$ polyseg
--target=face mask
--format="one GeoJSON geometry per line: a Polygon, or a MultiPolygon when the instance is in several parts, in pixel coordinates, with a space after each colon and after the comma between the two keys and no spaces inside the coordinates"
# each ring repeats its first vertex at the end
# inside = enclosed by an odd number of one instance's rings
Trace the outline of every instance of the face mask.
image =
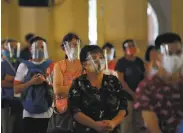
{"type": "Polygon", "coordinates": [[[101,59],[100,58],[99,63],[93,63],[89,64],[91,65],[89,69],[90,72],[94,72],[98,73],[102,71],[105,67],[105,59],[101,59]]]}
{"type": "Polygon", "coordinates": [[[128,48],[126,49],[126,53],[129,55],[135,55],[137,50],[136,50],[135,46],[134,48],[128,48]]]}
{"type": "Polygon", "coordinates": [[[6,57],[6,58],[10,58],[10,54],[9,51],[2,49],[1,51],[2,55],[6,57]]]}
{"type": "Polygon", "coordinates": [[[71,48],[71,50],[69,54],[70,58],[72,61],[77,59],[78,54],[77,50],[78,52],[77,48],[71,48]]]}
{"type": "Polygon", "coordinates": [[[181,57],[179,56],[174,55],[172,56],[163,56],[162,64],[164,69],[170,74],[177,72],[180,70],[181,70],[181,68],[183,64],[181,61],[181,57]]]}
{"type": "Polygon", "coordinates": [[[108,61],[109,61],[113,60],[114,55],[112,54],[108,54],[107,57],[108,61]]]}
{"type": "Polygon", "coordinates": [[[153,67],[150,72],[150,74],[149,72],[150,76],[154,76],[158,71],[157,68],[155,68],[153,67]]]}

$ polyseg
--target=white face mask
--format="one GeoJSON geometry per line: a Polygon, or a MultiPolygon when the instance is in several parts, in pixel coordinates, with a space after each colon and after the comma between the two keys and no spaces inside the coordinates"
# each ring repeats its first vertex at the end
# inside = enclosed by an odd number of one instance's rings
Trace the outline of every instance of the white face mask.
{"type": "Polygon", "coordinates": [[[163,56],[162,64],[164,69],[170,74],[180,71],[183,66],[183,64],[181,60],[182,60],[182,56],[172,55],[174,56],[169,56],[165,55],[167,56],[163,56]]]}
{"type": "Polygon", "coordinates": [[[114,55],[112,54],[108,54],[107,57],[108,61],[110,61],[114,59],[114,55]]]}
{"type": "Polygon", "coordinates": [[[154,76],[158,71],[157,68],[155,68],[153,67],[150,72],[149,74],[150,76],[154,76]]]}
{"type": "Polygon", "coordinates": [[[69,57],[71,58],[68,58],[72,61],[77,59],[78,53],[78,52],[77,48],[71,48],[70,52],[68,56],[69,57]]]}
{"type": "Polygon", "coordinates": [[[99,64],[94,62],[90,62],[90,67],[89,71],[91,72],[95,72],[98,73],[102,71],[103,69],[104,71],[105,65],[105,59],[100,59],[99,62],[99,64]]]}

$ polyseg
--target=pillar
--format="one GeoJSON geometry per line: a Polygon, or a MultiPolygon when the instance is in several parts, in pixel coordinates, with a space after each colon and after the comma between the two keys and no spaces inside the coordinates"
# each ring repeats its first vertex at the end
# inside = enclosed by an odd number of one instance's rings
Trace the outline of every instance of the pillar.
{"type": "Polygon", "coordinates": [[[54,10],[53,18],[54,24],[54,37],[55,39],[56,49],[55,53],[57,53],[57,59],[60,60],[64,58],[64,53],[60,48],[61,41],[65,35],[66,34],[69,32],[73,32],[77,34],[81,39],[84,45],[88,43],[88,0],[63,0],[63,2],[61,2],[57,5],[55,6],[53,10],[54,10]]]}
{"type": "Polygon", "coordinates": [[[172,0],[171,3],[172,1],[171,6],[171,31],[174,32],[178,33],[182,38],[183,40],[183,17],[182,13],[183,11],[182,4],[183,6],[183,1],[181,0],[172,0]]]}
{"type": "Polygon", "coordinates": [[[99,45],[103,45],[103,43],[107,41],[111,42],[115,45],[117,52],[117,57],[121,57],[122,55],[121,45],[123,40],[128,39],[135,39],[139,48],[141,52],[139,54],[140,56],[144,56],[144,52],[147,46],[147,1],[145,0],[138,0],[138,2],[134,2],[134,0],[112,0],[114,1],[108,0],[102,0],[98,1],[98,14],[97,12],[98,18],[98,41],[99,45]]]}

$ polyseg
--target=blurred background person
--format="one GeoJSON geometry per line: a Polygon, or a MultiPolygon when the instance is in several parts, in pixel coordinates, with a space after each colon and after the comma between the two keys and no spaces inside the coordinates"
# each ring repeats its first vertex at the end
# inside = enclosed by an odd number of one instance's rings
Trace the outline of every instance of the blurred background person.
{"type": "Polygon", "coordinates": [[[73,129],[73,133],[98,133],[102,132],[107,133],[116,133],[119,128],[119,124],[124,118],[127,114],[127,101],[124,96],[124,91],[122,91],[122,87],[120,81],[115,76],[111,75],[106,75],[102,73],[105,68],[105,61],[102,49],[96,45],[87,45],[82,48],[80,55],[80,60],[83,68],[86,74],[81,75],[81,76],[74,80],[69,93],[69,102],[71,109],[75,122],[73,129]]]}
{"type": "Polygon", "coordinates": [[[142,133],[144,128],[143,129],[144,125],[142,118],[141,117],[141,113],[137,111],[133,110],[133,103],[135,96],[135,92],[138,85],[144,78],[145,73],[144,62],[140,58],[136,56],[137,48],[135,41],[131,39],[127,39],[129,40],[125,40],[122,44],[122,48],[125,54],[123,58],[122,56],[117,62],[115,69],[117,72],[118,77],[123,87],[124,88],[122,89],[126,91],[126,95],[128,102],[128,115],[124,120],[121,125],[121,133],[142,133]]]}
{"type": "Polygon", "coordinates": [[[182,104],[183,96],[183,75],[181,75],[181,70],[183,66],[183,50],[182,43],[181,39],[179,35],[175,33],[165,33],[160,35],[156,38],[155,43],[156,53],[158,58],[156,59],[158,66],[158,71],[156,75],[151,78],[147,78],[142,81],[138,87],[136,91],[136,96],[135,101],[134,108],[142,111],[142,114],[145,124],[150,132],[151,133],[176,133],[178,125],[180,121],[183,117],[183,108],[182,104]]]}
{"type": "Polygon", "coordinates": [[[145,61],[146,75],[149,76],[153,76],[157,73],[158,69],[157,70],[156,57],[157,59],[156,54],[155,46],[151,45],[149,46],[148,47],[145,53],[145,61]]]}
{"type": "Polygon", "coordinates": [[[79,59],[80,47],[80,40],[78,36],[76,34],[72,33],[69,33],[64,36],[64,37],[61,44],[61,48],[65,54],[65,59],[60,61],[55,64],[54,71],[53,82],[55,99],[54,102],[55,105],[54,112],[50,120],[48,128],[49,132],[55,128],[59,126],[61,128],[68,129],[66,130],[71,130],[72,128],[72,116],[68,108],[68,95],[69,89],[71,85],[73,80],[79,76],[80,76],[82,71],[82,67],[79,59]],[[54,122],[57,120],[58,120],[56,123],[54,122]]]}
{"type": "Polygon", "coordinates": [[[107,55],[103,54],[108,57],[104,57],[107,58],[107,64],[108,62],[107,66],[108,64],[108,69],[110,72],[110,74],[117,75],[114,69],[115,69],[116,63],[116,59],[115,61],[116,56],[115,51],[115,47],[112,45],[114,44],[112,44],[108,42],[104,44],[102,48],[104,53],[105,53],[106,50],[106,54],[107,55]]]}
{"type": "Polygon", "coordinates": [[[20,57],[21,58],[25,60],[27,60],[31,59],[31,54],[30,50],[31,46],[31,42],[30,44],[31,39],[32,39],[36,36],[32,33],[28,33],[25,37],[26,47],[21,50],[20,57]]]}
{"type": "Polygon", "coordinates": [[[18,59],[20,55],[20,43],[13,39],[7,39],[3,41],[2,40],[1,49],[1,54],[3,58],[1,62],[1,116],[2,132],[5,133],[16,133],[14,132],[21,133],[22,131],[22,127],[21,123],[22,117],[22,112],[23,110],[20,99],[16,99],[14,96],[13,86],[13,82],[19,63],[20,63],[18,59]]]}

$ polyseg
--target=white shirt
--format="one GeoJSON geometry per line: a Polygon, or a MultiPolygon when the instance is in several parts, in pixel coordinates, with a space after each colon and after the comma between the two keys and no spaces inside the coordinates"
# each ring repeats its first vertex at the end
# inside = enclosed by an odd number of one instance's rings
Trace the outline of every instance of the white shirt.
{"type": "MultiPolygon", "coordinates": [[[[15,81],[24,82],[26,76],[28,72],[28,70],[27,66],[23,63],[21,63],[18,68],[16,74],[14,81],[15,79],[15,81]]],[[[23,118],[27,117],[36,118],[50,118],[53,112],[53,109],[50,107],[46,112],[38,114],[34,114],[30,113],[24,109],[23,112],[23,118]]]]}

